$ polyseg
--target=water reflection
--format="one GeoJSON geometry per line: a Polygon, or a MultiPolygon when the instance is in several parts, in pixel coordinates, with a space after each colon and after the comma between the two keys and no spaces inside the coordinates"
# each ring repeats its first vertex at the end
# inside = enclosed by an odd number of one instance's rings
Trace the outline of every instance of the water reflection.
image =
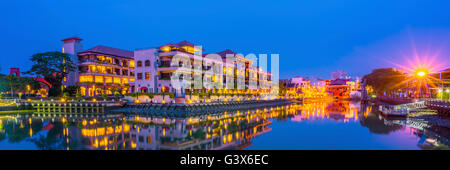
{"type": "MultiPolygon", "coordinates": [[[[111,150],[134,149],[157,150],[193,150],[252,149],[275,149],[281,139],[277,137],[287,132],[291,135],[298,135],[300,139],[291,143],[286,149],[295,149],[302,145],[309,146],[303,135],[306,131],[317,131],[316,136],[330,136],[334,133],[333,129],[323,132],[320,128],[327,128],[335,124],[354,124],[356,129],[369,129],[360,135],[350,131],[345,137],[354,139],[355,145],[347,145],[333,149],[372,149],[372,145],[387,146],[399,144],[390,138],[379,141],[375,140],[361,147],[351,147],[362,145],[360,141],[364,141],[364,135],[377,135],[388,136],[404,142],[408,142],[417,147],[411,149],[448,149],[448,141],[449,133],[448,128],[435,126],[419,118],[410,119],[384,119],[372,106],[346,101],[337,101],[330,103],[307,103],[252,110],[227,112],[219,114],[206,114],[199,116],[184,118],[155,117],[143,115],[108,114],[92,115],[47,115],[34,113],[5,116],[0,116],[0,149],[56,149],[63,150],[94,149],[111,150]],[[321,127],[315,129],[300,127],[289,127],[289,122],[300,124],[306,122],[321,127]]],[[[329,148],[329,144],[320,146],[321,138],[314,139],[318,146],[303,149],[312,149],[329,148]]],[[[333,141],[327,141],[339,143],[340,138],[333,141]]]]}

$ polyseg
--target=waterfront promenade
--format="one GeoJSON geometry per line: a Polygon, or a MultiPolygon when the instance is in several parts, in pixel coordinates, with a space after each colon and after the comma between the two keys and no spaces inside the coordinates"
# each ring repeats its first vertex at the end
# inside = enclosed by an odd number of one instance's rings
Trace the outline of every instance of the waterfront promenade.
{"type": "Polygon", "coordinates": [[[145,103],[135,104],[137,103],[128,104],[121,108],[113,110],[113,112],[138,113],[148,115],[153,115],[160,116],[162,115],[178,117],[184,117],[189,116],[216,113],[220,113],[226,111],[232,111],[254,109],[262,109],[266,108],[282,106],[290,104],[295,103],[295,101],[280,99],[277,100],[271,100],[247,101],[215,102],[205,103],[187,104],[183,104],[179,103],[175,104],[165,104],[149,103],[145,103]]]}
{"type": "Polygon", "coordinates": [[[243,101],[214,102],[200,103],[137,103],[122,101],[113,101],[115,100],[107,101],[82,101],[40,100],[35,101],[19,100],[13,101],[6,107],[2,107],[5,114],[18,111],[27,112],[47,113],[72,114],[108,113],[110,111],[116,112],[139,113],[153,115],[169,115],[179,117],[179,116],[183,117],[200,113],[215,113],[230,110],[236,110],[272,107],[295,103],[297,101],[293,101],[284,99],[279,99],[275,100],[265,100],[243,101]]]}
{"type": "Polygon", "coordinates": [[[433,99],[425,98],[422,99],[416,98],[394,97],[386,96],[378,96],[375,98],[368,98],[364,100],[363,101],[363,102],[368,101],[374,103],[378,105],[395,108],[397,108],[397,110],[417,110],[424,109],[424,108],[433,110],[437,111],[437,113],[444,115],[449,115],[450,111],[450,101],[446,100],[433,99]]]}

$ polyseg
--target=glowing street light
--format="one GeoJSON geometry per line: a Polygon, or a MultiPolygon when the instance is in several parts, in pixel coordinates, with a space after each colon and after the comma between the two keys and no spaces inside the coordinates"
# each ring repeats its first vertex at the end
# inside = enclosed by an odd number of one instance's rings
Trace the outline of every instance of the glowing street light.
{"type": "Polygon", "coordinates": [[[423,68],[419,68],[421,69],[417,69],[415,72],[415,75],[420,78],[422,78],[428,75],[429,72],[428,69],[423,68]]]}
{"type": "Polygon", "coordinates": [[[417,76],[422,77],[426,75],[427,74],[423,71],[421,71],[417,73],[417,76]]]}

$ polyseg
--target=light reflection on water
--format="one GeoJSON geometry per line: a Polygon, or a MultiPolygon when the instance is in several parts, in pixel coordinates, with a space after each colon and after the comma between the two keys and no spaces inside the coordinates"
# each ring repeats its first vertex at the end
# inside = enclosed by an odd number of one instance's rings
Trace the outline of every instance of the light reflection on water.
{"type": "Polygon", "coordinates": [[[303,103],[264,109],[229,112],[184,118],[155,117],[140,115],[127,115],[117,114],[81,116],[70,115],[54,116],[31,114],[21,114],[5,116],[0,116],[0,149],[56,149],[67,150],[90,149],[115,150],[125,149],[168,150],[209,149],[213,150],[230,149],[448,149],[448,128],[436,128],[420,120],[407,120],[403,119],[387,120],[380,116],[372,107],[346,101],[339,101],[330,103],[303,103]]]}

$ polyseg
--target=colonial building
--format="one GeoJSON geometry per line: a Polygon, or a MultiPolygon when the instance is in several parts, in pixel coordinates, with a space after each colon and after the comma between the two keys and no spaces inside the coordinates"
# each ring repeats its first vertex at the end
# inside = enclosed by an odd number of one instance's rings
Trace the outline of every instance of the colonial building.
{"type": "MultiPolygon", "coordinates": [[[[72,37],[63,40],[63,52],[69,54],[77,66],[77,70],[69,73],[68,77],[64,79],[63,85],[77,85],[81,86],[81,93],[85,96],[92,96],[104,94],[113,94],[114,91],[120,90],[122,94],[135,92],[144,93],[152,93],[169,92],[174,94],[178,97],[183,97],[188,92],[192,90],[192,87],[186,87],[179,89],[174,88],[171,79],[175,71],[191,75],[191,77],[200,76],[201,80],[207,80],[215,82],[219,82],[223,81],[223,89],[229,83],[238,84],[237,77],[242,77],[245,86],[238,90],[232,91],[235,87],[230,89],[226,92],[242,93],[246,93],[250,92],[257,93],[265,92],[269,93],[271,80],[271,74],[256,65],[253,60],[240,55],[229,49],[217,53],[213,53],[217,58],[206,57],[208,54],[202,54],[203,48],[187,41],[183,41],[175,44],[171,43],[154,48],[140,49],[133,51],[124,50],[100,45],[83,51],[81,44],[82,39],[76,37],[72,37]],[[204,63],[209,62],[226,63],[226,58],[231,55],[234,57],[235,61],[230,65],[223,64],[223,77],[218,77],[205,72],[212,68],[204,63]],[[172,60],[177,55],[188,56],[191,65],[186,68],[182,61],[173,65],[172,60]],[[228,75],[233,75],[234,81],[227,80],[228,75]],[[195,65],[195,63],[203,63],[200,65],[195,65]]],[[[206,89],[202,86],[204,90],[214,90],[212,89],[206,89]]]]}
{"type": "Polygon", "coordinates": [[[336,72],[332,72],[331,75],[331,80],[342,79],[347,79],[347,73],[342,71],[343,70],[337,70],[336,72]]]}
{"type": "Polygon", "coordinates": [[[152,92],[171,92],[181,96],[183,90],[176,91],[173,87],[171,81],[171,76],[176,70],[180,69],[180,65],[171,65],[172,60],[174,56],[179,55],[183,55],[187,56],[192,60],[197,60],[202,61],[201,50],[203,50],[197,47],[193,44],[185,41],[178,43],[174,44],[170,43],[156,48],[144,49],[137,50],[134,52],[134,56],[136,63],[136,72],[135,76],[136,82],[135,87],[136,91],[141,93],[152,92]]]}
{"type": "Polygon", "coordinates": [[[331,81],[329,86],[327,86],[327,91],[332,94],[333,97],[337,99],[346,99],[350,98],[350,96],[351,86],[346,83],[350,81],[346,79],[336,79],[331,81]]]}
{"type": "MultiPolygon", "coordinates": [[[[206,57],[209,54],[202,54],[203,48],[199,47],[188,41],[183,41],[175,44],[171,43],[155,48],[136,50],[134,56],[136,63],[136,72],[135,76],[136,82],[136,91],[141,93],[150,92],[171,92],[178,96],[184,96],[186,92],[194,88],[183,88],[176,90],[171,82],[171,78],[174,72],[177,71],[181,73],[190,74],[192,78],[198,73],[202,80],[217,81],[215,80],[220,78],[213,75],[205,74],[203,71],[211,69],[211,66],[206,66],[204,62],[221,62],[225,63],[227,55],[232,54],[236,62],[231,65],[223,65],[223,75],[222,80],[224,89],[229,82],[226,78],[228,73],[234,75],[234,84],[238,83],[237,80],[237,75],[241,75],[245,82],[245,87],[239,92],[244,92],[244,89],[248,89],[252,82],[254,82],[255,87],[262,87],[262,85],[271,83],[271,74],[263,71],[262,69],[254,65],[254,61],[244,57],[228,49],[214,54],[218,55],[220,58],[217,60],[206,57]],[[177,64],[173,64],[172,59],[177,55],[187,56],[190,60],[190,69],[184,69],[182,61],[177,64]],[[239,63],[243,66],[243,70],[238,70],[237,65],[239,63]],[[202,65],[196,65],[193,63],[202,63],[202,65]]],[[[263,89],[260,88],[256,90],[263,90],[263,89]]],[[[270,90],[267,87],[265,90],[270,90]]]]}
{"type": "Polygon", "coordinates": [[[71,37],[73,38],[64,39],[63,52],[71,54],[73,58],[72,59],[77,65],[77,69],[74,71],[69,73],[69,76],[64,81],[64,85],[79,85],[81,88],[81,94],[84,96],[92,96],[105,94],[112,95],[114,90],[123,94],[133,91],[129,88],[134,85],[134,81],[135,77],[134,72],[134,52],[100,45],[83,51],[80,43],[81,39],[77,37],[71,37]]]}

